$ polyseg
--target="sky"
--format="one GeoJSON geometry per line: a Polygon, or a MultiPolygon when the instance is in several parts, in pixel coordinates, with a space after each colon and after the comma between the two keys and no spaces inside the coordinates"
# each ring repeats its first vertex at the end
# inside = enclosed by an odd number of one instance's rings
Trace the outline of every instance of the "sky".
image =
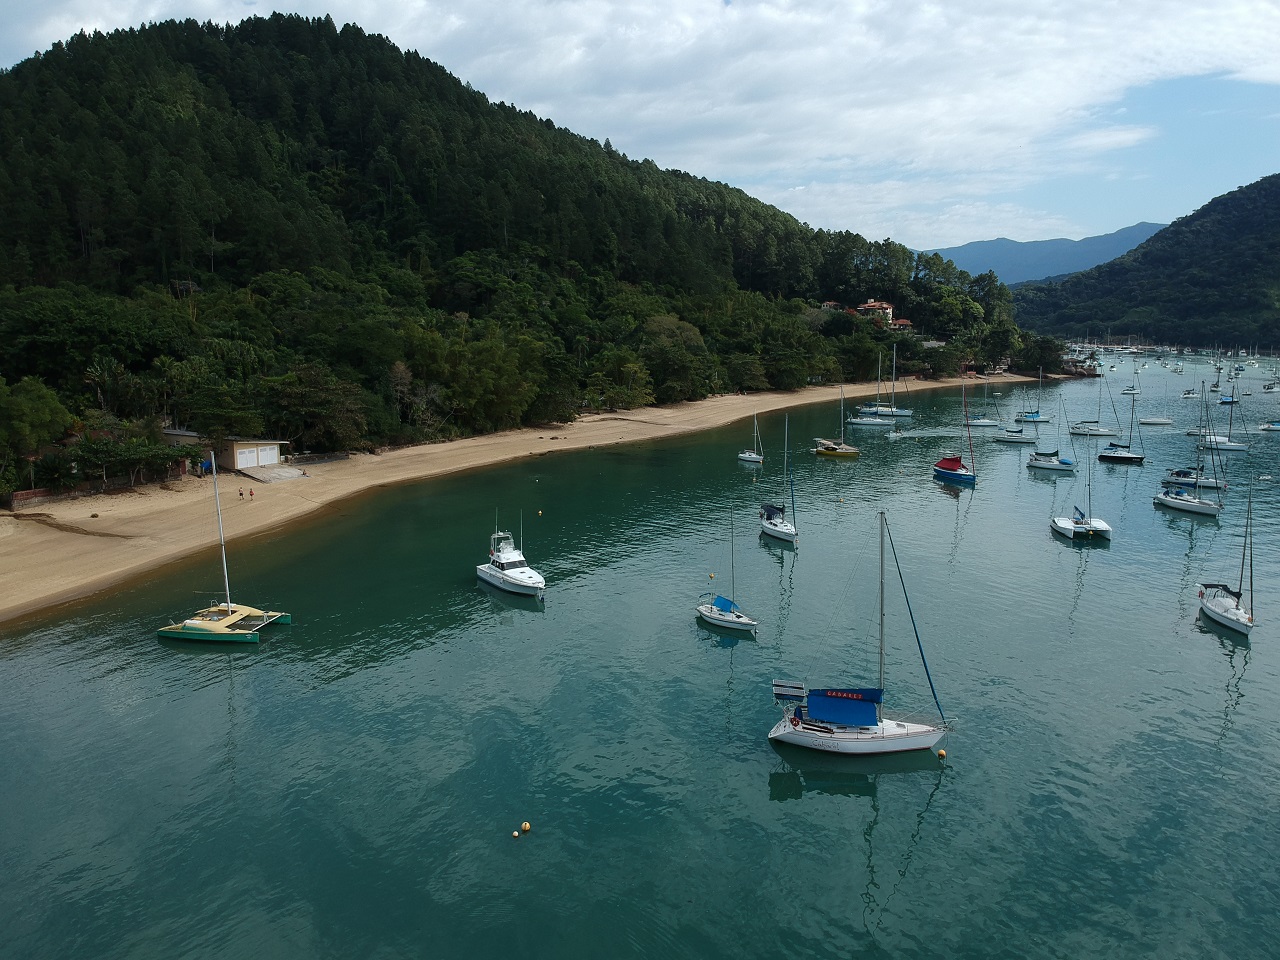
{"type": "Polygon", "coordinates": [[[846,230],[927,250],[1000,237],[1021,241],[1099,236],[1141,221],[1167,223],[1280,168],[1280,0],[1031,0],[399,0],[257,3],[250,0],[0,0],[0,67],[6,68],[80,32],[109,31],[175,18],[230,23],[277,10],[353,24],[434,61],[477,90],[640,159],[737,187],[817,228],[846,230]]]}

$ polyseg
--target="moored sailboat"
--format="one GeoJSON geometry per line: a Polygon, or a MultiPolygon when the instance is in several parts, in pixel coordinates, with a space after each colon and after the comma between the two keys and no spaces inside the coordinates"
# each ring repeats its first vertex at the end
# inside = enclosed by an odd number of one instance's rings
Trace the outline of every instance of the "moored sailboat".
{"type": "Polygon", "coordinates": [[[794,506],[794,479],[790,476],[789,455],[789,417],[784,423],[783,481],[785,494],[789,483],[792,512],[792,520],[787,520],[785,504],[766,503],[761,505],[760,514],[762,532],[766,535],[798,545],[798,534],[794,522],[795,511],[794,506]]]}
{"type": "Polygon", "coordinates": [[[268,611],[233,602],[230,591],[225,536],[218,487],[216,454],[210,449],[210,460],[221,557],[225,601],[198,610],[180,622],[170,624],[157,630],[158,637],[209,642],[259,642],[259,629],[272,623],[291,624],[291,614],[278,611],[268,611]]]}
{"type": "MultiPolygon", "coordinates": [[[[773,696],[782,708],[783,716],[768,733],[771,740],[828,752],[855,755],[875,755],[933,748],[951,726],[941,709],[934,689],[934,702],[942,719],[940,723],[926,723],[887,719],[883,712],[883,697],[885,690],[885,612],[884,595],[886,538],[892,550],[885,513],[880,511],[879,647],[879,674],[877,687],[820,689],[809,689],[805,684],[792,681],[773,680],[773,696]]],[[[916,638],[931,691],[933,684],[917,633],[916,638]]]]}
{"type": "Polygon", "coordinates": [[[1253,569],[1252,565],[1253,533],[1250,489],[1243,541],[1240,574],[1235,588],[1223,583],[1202,583],[1197,585],[1201,614],[1219,624],[1248,637],[1255,625],[1253,613],[1253,569]],[[1248,604],[1244,602],[1244,587],[1246,562],[1248,566],[1249,581],[1248,604]]]}
{"type": "Polygon", "coordinates": [[[738,460],[745,463],[756,464],[762,464],[764,457],[763,447],[758,426],[758,417],[753,414],[753,437],[752,446],[741,451],[738,455],[738,460]]]}

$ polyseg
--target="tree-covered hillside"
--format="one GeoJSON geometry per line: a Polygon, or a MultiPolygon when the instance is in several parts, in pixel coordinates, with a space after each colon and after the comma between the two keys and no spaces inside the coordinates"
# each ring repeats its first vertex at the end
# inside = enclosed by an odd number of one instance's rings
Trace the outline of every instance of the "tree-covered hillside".
{"type": "Polygon", "coordinates": [[[1195,347],[1230,346],[1274,348],[1280,345],[1280,177],[1273,175],[1217,198],[1195,212],[1174,222],[1131,252],[1111,262],[1052,283],[1022,285],[1014,293],[1019,322],[1028,328],[1063,337],[1091,335],[1136,336],[1152,342],[1195,347]]]}
{"type": "MultiPolygon", "coordinates": [[[[849,233],[817,231],[735,189],[636,160],[511,106],[489,101],[438,66],[355,27],[275,14],[229,26],[171,21],[107,35],[79,35],[0,76],[0,388],[27,380],[51,390],[80,425],[123,424],[145,434],[163,420],[207,434],[265,433],[313,450],[404,443],[570,418],[584,408],[678,401],[735,389],[796,388],[814,381],[870,377],[893,335],[882,322],[829,306],[884,299],[922,335],[949,341],[941,350],[901,337],[900,370],[948,372],[964,361],[984,362],[1024,351],[1030,367],[1051,349],[1022,337],[1013,323],[1011,294],[992,273],[973,278],[943,259],[849,233]]],[[[20,455],[30,449],[0,450],[0,474],[20,455]]]]}

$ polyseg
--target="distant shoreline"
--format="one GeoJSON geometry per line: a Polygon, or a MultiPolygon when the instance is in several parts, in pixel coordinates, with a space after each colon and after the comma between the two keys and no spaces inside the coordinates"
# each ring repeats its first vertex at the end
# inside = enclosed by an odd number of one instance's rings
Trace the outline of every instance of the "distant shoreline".
{"type": "MultiPolygon", "coordinates": [[[[218,486],[228,541],[275,530],[337,502],[378,488],[507,463],[524,457],[664,438],[723,426],[763,413],[838,400],[840,384],[786,392],[722,395],[695,402],[585,415],[572,423],[552,427],[526,428],[437,444],[427,444],[307,466],[307,476],[269,485],[252,484],[238,475],[225,476],[218,486]],[[252,487],[256,496],[246,500],[240,496],[239,489],[252,487]]],[[[49,503],[0,514],[0,623],[38,614],[122,584],[217,543],[216,531],[210,523],[212,484],[206,479],[186,478],[179,481],[49,503]]],[[[900,381],[912,394],[984,382],[973,377],[936,381],[900,381]]],[[[843,384],[846,401],[876,396],[876,382],[843,384]]],[[[1004,374],[985,382],[1029,383],[1035,378],[1004,374]]]]}

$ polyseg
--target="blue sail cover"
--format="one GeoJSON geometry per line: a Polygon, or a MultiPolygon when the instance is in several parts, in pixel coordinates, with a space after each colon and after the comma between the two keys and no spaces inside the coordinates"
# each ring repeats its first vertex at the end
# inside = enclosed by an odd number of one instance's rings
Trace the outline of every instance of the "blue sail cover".
{"type": "Polygon", "coordinates": [[[713,602],[714,608],[725,613],[729,613],[739,609],[735,602],[717,594],[713,602]]]}
{"type": "Polygon", "coordinates": [[[878,688],[810,690],[807,697],[808,716],[813,720],[850,726],[874,726],[877,722],[876,706],[882,699],[883,690],[878,688]]]}

